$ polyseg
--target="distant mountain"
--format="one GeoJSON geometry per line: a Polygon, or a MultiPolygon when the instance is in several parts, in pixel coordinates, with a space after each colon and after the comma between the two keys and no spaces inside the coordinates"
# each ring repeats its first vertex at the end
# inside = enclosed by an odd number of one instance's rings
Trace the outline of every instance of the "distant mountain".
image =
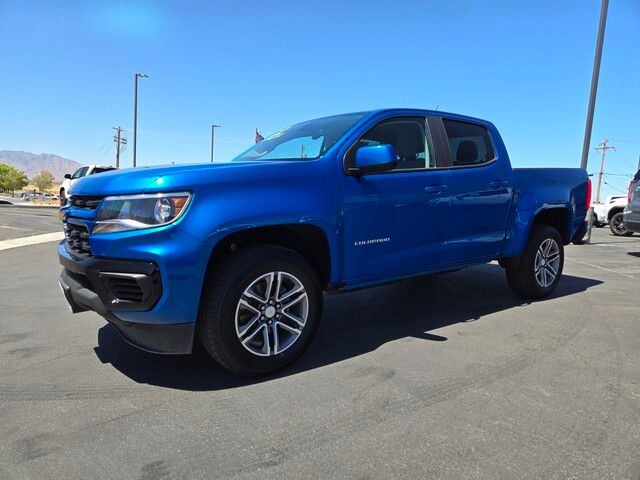
{"type": "Polygon", "coordinates": [[[53,175],[56,180],[62,180],[66,173],[72,173],[82,165],[75,161],[53,154],[49,154],[45,153],[37,154],[21,151],[0,150],[0,163],[8,164],[26,173],[27,177],[31,179],[43,169],[49,170],[53,175]]]}

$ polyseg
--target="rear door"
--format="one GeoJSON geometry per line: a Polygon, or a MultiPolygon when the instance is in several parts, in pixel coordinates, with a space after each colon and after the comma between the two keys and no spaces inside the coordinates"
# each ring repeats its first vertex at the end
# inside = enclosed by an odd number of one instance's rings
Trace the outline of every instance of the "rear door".
{"type": "Polygon", "coordinates": [[[506,226],[513,196],[513,183],[511,166],[507,159],[498,157],[490,131],[483,125],[465,121],[443,118],[442,123],[451,163],[451,186],[452,220],[449,245],[454,262],[459,264],[470,263],[496,257],[500,251],[505,237],[506,226]]]}
{"type": "Polygon", "coordinates": [[[344,277],[348,283],[358,283],[402,276],[433,269],[440,265],[448,263],[446,242],[451,220],[449,182],[449,170],[438,168],[436,150],[443,147],[434,146],[429,127],[429,122],[425,116],[404,116],[384,119],[373,126],[354,143],[345,155],[344,198],[343,216],[344,226],[344,277]],[[397,166],[393,171],[357,176],[346,174],[358,147],[382,144],[394,145],[398,158],[397,166]]]}

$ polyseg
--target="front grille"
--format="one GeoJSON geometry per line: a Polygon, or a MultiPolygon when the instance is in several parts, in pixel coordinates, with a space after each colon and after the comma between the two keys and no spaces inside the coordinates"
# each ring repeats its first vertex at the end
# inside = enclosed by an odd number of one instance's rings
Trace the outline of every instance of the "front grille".
{"type": "Polygon", "coordinates": [[[63,226],[67,248],[78,254],[88,256],[92,255],[88,238],[89,234],[86,226],[66,221],[64,221],[63,226]]]}
{"type": "Polygon", "coordinates": [[[103,275],[103,279],[108,290],[114,298],[120,301],[140,303],[144,300],[144,292],[136,279],[134,278],[122,276],[107,276],[103,275]]]}
{"type": "Polygon", "coordinates": [[[69,205],[74,208],[93,210],[95,210],[98,206],[104,197],[98,196],[86,196],[72,195],[69,199],[69,205]]]}

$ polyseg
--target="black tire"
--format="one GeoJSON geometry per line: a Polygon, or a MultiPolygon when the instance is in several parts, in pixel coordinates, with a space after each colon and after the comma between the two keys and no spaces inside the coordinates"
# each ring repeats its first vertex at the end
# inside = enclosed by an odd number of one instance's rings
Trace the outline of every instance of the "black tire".
{"type": "MultiPolygon", "coordinates": [[[[210,276],[205,288],[197,326],[200,341],[210,355],[224,368],[236,374],[244,376],[254,376],[263,375],[280,369],[292,363],[306,350],[314,336],[322,314],[323,297],[318,277],[306,259],[294,251],[282,247],[267,245],[258,245],[243,249],[224,258],[210,276]],[[288,348],[281,352],[268,356],[258,356],[243,346],[236,332],[236,309],[245,290],[257,279],[271,272],[284,272],[295,277],[303,286],[308,300],[307,319],[299,335],[288,348]]],[[[266,327],[266,331],[271,333],[270,328],[276,329],[275,320],[273,327],[266,327]]]]}
{"type": "Polygon", "coordinates": [[[623,212],[621,211],[616,213],[610,217],[610,222],[609,224],[611,233],[616,236],[623,236],[627,237],[633,235],[633,232],[629,232],[624,225],[623,218],[623,212]]]}
{"type": "Polygon", "coordinates": [[[597,216],[594,211],[593,216],[593,227],[598,228],[602,228],[604,225],[604,223],[600,221],[599,220],[597,216]]]}
{"type": "Polygon", "coordinates": [[[576,245],[583,245],[587,242],[586,241],[585,239],[588,233],[589,228],[588,227],[588,223],[584,222],[582,226],[578,232],[574,237],[571,242],[576,245]]]}
{"type": "MultiPolygon", "coordinates": [[[[506,274],[509,285],[513,290],[521,296],[527,299],[539,299],[548,297],[555,289],[561,277],[564,263],[564,251],[562,238],[556,229],[547,225],[534,225],[528,242],[517,266],[510,267],[506,269],[506,274]],[[548,285],[544,286],[541,284],[536,276],[536,259],[538,250],[546,240],[552,240],[556,244],[558,249],[559,261],[557,265],[555,278],[548,285]]],[[[548,270],[543,274],[548,275],[550,271],[547,267],[542,267],[548,270]]]]}
{"type": "Polygon", "coordinates": [[[61,207],[66,205],[67,201],[64,189],[61,189],[60,192],[60,205],[61,207]]]}

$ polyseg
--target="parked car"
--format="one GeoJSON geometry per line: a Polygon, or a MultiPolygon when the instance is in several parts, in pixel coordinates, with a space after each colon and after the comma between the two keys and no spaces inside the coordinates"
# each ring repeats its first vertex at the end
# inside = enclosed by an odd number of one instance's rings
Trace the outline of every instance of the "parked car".
{"type": "Polygon", "coordinates": [[[57,197],[53,196],[55,195],[45,192],[27,191],[20,194],[19,198],[27,201],[40,200],[51,200],[57,197]]]}
{"type": "Polygon", "coordinates": [[[553,293],[563,273],[564,247],[582,232],[592,185],[583,169],[557,168],[513,169],[501,137],[492,123],[470,117],[426,110],[390,109],[341,115],[299,123],[256,144],[229,163],[168,166],[125,170],[87,177],[72,186],[69,204],[61,209],[66,239],[58,245],[62,290],[73,312],[95,310],[116,327],[126,341],[147,351],[178,354],[191,353],[195,338],[226,369],[241,375],[260,375],[283,367],[297,359],[311,342],[321,317],[324,292],[342,292],[414,276],[443,272],[498,260],[512,289],[526,299],[541,299],[553,293]]]}
{"type": "Polygon", "coordinates": [[[78,180],[86,176],[101,173],[108,171],[115,170],[116,167],[110,166],[84,165],[76,170],[73,174],[65,174],[64,179],[60,187],[59,193],[60,203],[61,207],[67,203],[71,186],[78,180]]]}
{"type": "Polygon", "coordinates": [[[599,228],[609,224],[611,217],[615,214],[623,211],[627,203],[627,195],[614,195],[606,197],[606,198],[604,203],[593,203],[592,205],[594,212],[594,226],[599,228]]]}
{"type": "Polygon", "coordinates": [[[625,207],[623,220],[625,229],[632,234],[633,233],[640,233],[640,171],[639,169],[634,178],[630,183],[628,191],[628,205],[625,207]]]}
{"type": "Polygon", "coordinates": [[[594,226],[601,227],[608,224],[612,234],[618,236],[627,236],[631,234],[626,229],[623,223],[623,212],[628,202],[627,195],[615,195],[613,196],[608,196],[604,204],[593,204],[594,212],[594,226]]]}

